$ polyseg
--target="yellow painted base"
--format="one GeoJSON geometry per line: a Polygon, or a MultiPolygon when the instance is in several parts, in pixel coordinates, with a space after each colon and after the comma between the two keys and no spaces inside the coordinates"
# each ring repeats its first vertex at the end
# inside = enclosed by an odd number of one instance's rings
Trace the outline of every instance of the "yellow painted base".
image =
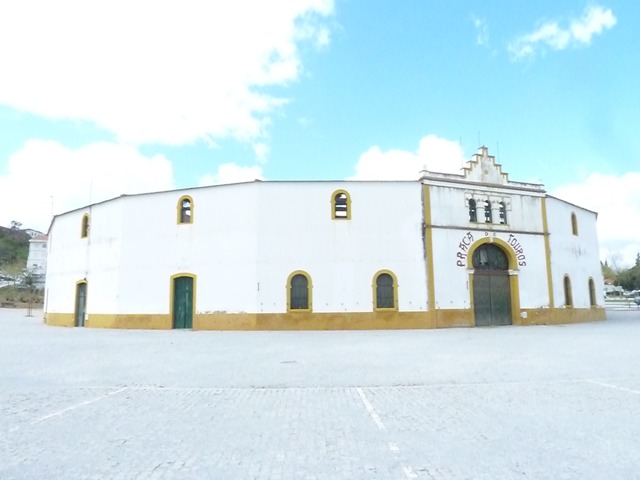
{"type": "Polygon", "coordinates": [[[194,329],[207,330],[365,330],[388,329],[417,329],[434,328],[431,315],[427,312],[378,312],[332,313],[313,313],[309,312],[301,313],[259,314],[198,314],[194,320],[194,329]]]}
{"type": "MultiPolygon", "coordinates": [[[[430,312],[384,312],[326,313],[305,313],[239,314],[220,313],[196,314],[193,323],[193,330],[366,330],[389,329],[419,329],[465,327],[475,326],[473,311],[469,309],[441,309],[430,312]]],[[[519,315],[514,318],[513,325],[539,325],[573,323],[605,320],[605,308],[576,309],[572,308],[547,309],[524,309],[520,312],[526,312],[526,319],[519,315]]],[[[84,327],[103,328],[154,329],[172,329],[172,323],[170,314],[89,314],[84,327]]],[[[55,326],[74,326],[74,315],[69,313],[45,313],[45,324],[55,326]]]]}
{"type": "Polygon", "coordinates": [[[519,317],[518,325],[547,325],[556,324],[579,323],[595,321],[601,321],[606,319],[606,312],[604,308],[595,308],[565,308],[543,309],[523,309],[522,312],[526,312],[526,318],[519,317]]]}
{"type": "Polygon", "coordinates": [[[474,315],[472,309],[438,309],[433,312],[436,320],[435,328],[466,327],[471,327],[475,325],[474,315]]]}
{"type": "Polygon", "coordinates": [[[47,325],[56,326],[72,327],[75,325],[73,313],[44,313],[44,320],[47,325]]]}
{"type": "Polygon", "coordinates": [[[85,322],[85,327],[106,328],[152,329],[172,329],[172,322],[169,314],[129,314],[125,315],[109,314],[90,314],[85,322]]]}

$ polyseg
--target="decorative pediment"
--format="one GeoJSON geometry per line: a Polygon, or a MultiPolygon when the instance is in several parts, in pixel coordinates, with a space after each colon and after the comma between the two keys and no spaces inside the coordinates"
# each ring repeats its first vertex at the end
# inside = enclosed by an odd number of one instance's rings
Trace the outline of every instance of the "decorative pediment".
{"type": "Polygon", "coordinates": [[[503,185],[509,183],[508,174],[503,172],[500,164],[496,164],[495,160],[495,156],[488,154],[488,147],[482,146],[477,153],[473,155],[472,160],[468,161],[463,169],[465,180],[476,182],[503,185]]]}

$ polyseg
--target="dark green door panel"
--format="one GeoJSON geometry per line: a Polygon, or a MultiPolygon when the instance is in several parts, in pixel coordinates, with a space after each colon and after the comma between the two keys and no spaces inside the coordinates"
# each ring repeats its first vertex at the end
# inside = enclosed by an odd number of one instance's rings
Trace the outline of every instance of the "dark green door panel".
{"type": "Polygon", "coordinates": [[[173,327],[179,329],[188,329],[192,328],[193,322],[193,277],[178,277],[174,279],[173,288],[174,295],[173,302],[173,327]]]}
{"type": "Polygon", "coordinates": [[[494,325],[509,325],[512,323],[511,318],[511,306],[510,289],[509,276],[505,273],[491,275],[491,291],[492,323],[494,325]]]}
{"type": "Polygon", "coordinates": [[[492,322],[491,294],[490,275],[478,273],[474,275],[473,282],[473,289],[475,320],[476,326],[490,326],[492,322]]]}
{"type": "Polygon", "coordinates": [[[86,311],[87,283],[78,283],[76,290],[76,297],[75,320],[75,325],[79,327],[84,326],[84,320],[86,311]]]}
{"type": "Polygon", "coordinates": [[[472,261],[474,266],[473,285],[473,292],[474,314],[476,326],[505,325],[511,325],[511,298],[510,283],[508,271],[508,258],[502,249],[496,245],[490,244],[484,244],[477,248],[473,255],[472,261]]]}

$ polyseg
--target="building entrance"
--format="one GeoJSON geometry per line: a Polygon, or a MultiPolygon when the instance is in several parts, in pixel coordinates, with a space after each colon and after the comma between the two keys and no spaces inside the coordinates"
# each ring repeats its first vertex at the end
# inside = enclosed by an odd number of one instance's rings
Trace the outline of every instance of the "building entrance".
{"type": "Polygon", "coordinates": [[[173,328],[180,329],[191,329],[193,324],[193,277],[182,276],[173,279],[173,328]]]}
{"type": "Polygon", "coordinates": [[[81,327],[84,326],[84,323],[86,311],[87,285],[87,282],[79,282],[76,287],[75,312],[75,326],[81,327]]]}
{"type": "Polygon", "coordinates": [[[511,293],[508,269],[508,258],[504,251],[496,245],[490,243],[479,246],[473,254],[472,261],[474,270],[473,279],[473,295],[475,326],[509,325],[512,323],[511,313],[512,309],[511,302],[511,293]]]}

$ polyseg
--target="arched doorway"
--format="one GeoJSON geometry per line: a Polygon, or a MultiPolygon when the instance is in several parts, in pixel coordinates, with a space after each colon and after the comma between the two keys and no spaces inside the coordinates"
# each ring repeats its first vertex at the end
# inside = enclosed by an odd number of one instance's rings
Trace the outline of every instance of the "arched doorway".
{"type": "Polygon", "coordinates": [[[87,281],[81,281],[76,284],[75,314],[75,326],[79,327],[83,327],[85,322],[86,309],[87,291],[87,281]]]}
{"type": "Polygon", "coordinates": [[[510,325],[512,321],[511,289],[508,270],[509,264],[507,255],[500,247],[493,243],[488,243],[479,246],[473,254],[472,261],[474,270],[473,279],[473,297],[475,322],[476,326],[510,325]]]}

